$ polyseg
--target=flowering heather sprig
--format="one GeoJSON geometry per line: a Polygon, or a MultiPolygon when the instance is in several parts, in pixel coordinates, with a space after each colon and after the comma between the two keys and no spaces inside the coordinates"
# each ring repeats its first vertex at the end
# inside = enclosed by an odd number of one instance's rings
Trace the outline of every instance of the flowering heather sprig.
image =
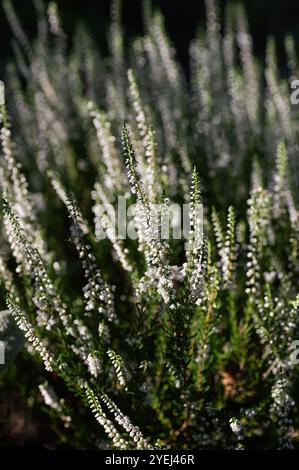
{"type": "Polygon", "coordinates": [[[232,283],[235,270],[235,260],[236,256],[235,249],[236,251],[235,228],[235,217],[234,210],[231,205],[228,211],[227,224],[227,230],[223,248],[220,253],[221,257],[221,263],[223,278],[226,285],[228,286],[232,283]]]}
{"type": "Polygon", "coordinates": [[[43,343],[36,335],[33,327],[27,320],[24,314],[11,298],[7,298],[6,302],[8,307],[18,326],[23,331],[26,338],[32,345],[34,349],[40,356],[44,363],[45,369],[51,372],[55,366],[55,362],[52,356],[48,351],[43,343]]]}
{"type": "Polygon", "coordinates": [[[146,194],[144,189],[140,183],[139,176],[137,172],[137,165],[135,156],[134,151],[132,145],[130,141],[129,133],[126,125],[124,125],[122,133],[123,150],[125,158],[125,162],[127,170],[128,179],[131,185],[131,192],[136,195],[136,196],[148,211],[149,205],[148,198],[146,194]]]}
{"type": "Polygon", "coordinates": [[[35,293],[32,298],[37,310],[38,322],[48,330],[60,320],[69,333],[73,333],[71,322],[66,310],[66,307],[61,300],[56,290],[54,285],[49,276],[40,254],[26,239],[24,231],[20,227],[17,217],[12,212],[8,203],[4,199],[3,204],[5,226],[8,234],[8,237],[14,251],[16,258],[25,268],[26,265],[34,281],[35,293]],[[55,318],[54,311],[57,315],[55,318]]]}
{"type": "Polygon", "coordinates": [[[129,444],[121,435],[117,430],[112,421],[108,419],[101,405],[99,400],[94,393],[90,387],[86,386],[85,392],[88,403],[97,420],[101,426],[103,426],[104,430],[107,435],[111,440],[115,448],[123,449],[127,449],[129,444]]]}
{"type": "Polygon", "coordinates": [[[141,139],[146,159],[145,180],[145,185],[150,202],[155,202],[157,199],[157,195],[161,190],[159,187],[159,181],[157,173],[157,151],[154,131],[151,124],[149,122],[149,118],[146,116],[143,103],[141,98],[139,89],[132,69],[128,70],[129,89],[136,118],[136,122],[140,138],[141,139]]]}
{"type": "MultiPolygon", "coordinates": [[[[77,27],[73,40],[67,40],[56,4],[50,3],[45,12],[41,0],[34,0],[37,16],[37,39],[30,42],[8,0],[3,3],[14,33],[15,62],[9,65],[6,78],[8,95],[0,81],[0,192],[4,199],[0,243],[0,295],[8,300],[9,310],[29,341],[21,361],[35,370],[35,357],[27,358],[37,350],[51,374],[47,374],[48,384],[40,387],[60,442],[74,435],[71,445],[85,448],[152,449],[157,441],[162,448],[197,448],[290,447],[298,427],[296,381],[299,300],[298,109],[290,98],[299,66],[293,37],[286,36],[287,72],[280,76],[274,39],[268,40],[265,67],[256,59],[243,6],[230,4],[222,15],[215,0],[206,0],[206,28],[201,28],[190,46],[190,87],[177,57],[160,12],[153,12],[149,3],[144,4],[145,35],[127,42],[121,22],[121,0],[112,1],[112,22],[109,31],[109,57],[102,57],[84,25],[77,27]],[[187,241],[166,235],[167,219],[174,204],[180,206],[190,203],[190,232],[187,241]],[[120,195],[125,197],[128,217],[133,216],[134,237],[119,238],[114,218],[120,195]],[[104,430],[95,440],[92,426],[79,401],[90,407],[104,430]],[[52,395],[58,379],[65,383],[69,391],[65,403],[52,395]],[[54,420],[63,420],[66,428],[77,409],[81,410],[62,437],[54,420]],[[61,216],[60,199],[65,206],[70,220],[61,216]],[[141,428],[132,424],[128,415],[137,417],[141,428]],[[70,233],[80,260],[68,243],[70,233]]],[[[15,353],[14,333],[6,322],[0,334],[15,353]]],[[[16,380],[30,392],[32,374],[24,379],[22,368],[15,367],[16,380]]],[[[11,389],[11,374],[3,375],[0,380],[11,389]]],[[[37,395],[33,391],[26,401],[31,403],[37,395]]]]}
{"type": "Polygon", "coordinates": [[[39,389],[42,396],[46,405],[53,409],[59,413],[62,413],[62,407],[56,394],[53,388],[51,387],[46,383],[39,385],[39,389]]]}
{"type": "Polygon", "coordinates": [[[113,75],[113,80],[111,84],[114,89],[114,95],[118,110],[117,114],[122,122],[125,117],[125,80],[124,47],[123,32],[121,22],[121,18],[122,0],[113,0],[111,4],[111,24],[109,38],[109,45],[111,50],[111,54],[113,75]]]}
{"type": "Polygon", "coordinates": [[[242,442],[244,438],[244,432],[243,427],[239,420],[238,419],[234,417],[235,418],[230,418],[229,422],[232,432],[236,435],[238,442],[237,447],[236,445],[236,450],[239,450],[244,449],[244,446],[242,442]]]}
{"type": "Polygon", "coordinates": [[[271,390],[271,394],[273,401],[271,406],[270,411],[275,417],[277,421],[277,426],[279,430],[279,449],[294,448],[290,438],[292,430],[292,421],[290,418],[290,411],[295,403],[293,399],[290,395],[290,383],[284,371],[278,368],[276,372],[276,377],[275,382],[271,390]]]}
{"type": "Polygon", "coordinates": [[[219,256],[220,260],[220,269],[222,273],[223,282],[225,287],[229,287],[232,283],[235,269],[236,247],[235,224],[235,217],[234,210],[232,206],[229,207],[227,218],[227,226],[226,233],[224,234],[220,219],[218,214],[214,207],[212,213],[211,218],[219,256]]]}
{"type": "Polygon", "coordinates": [[[199,181],[197,170],[194,168],[192,176],[190,199],[190,225],[189,240],[187,250],[187,260],[186,269],[189,277],[188,286],[190,291],[189,300],[194,301],[200,301],[200,297],[202,296],[204,275],[204,249],[203,228],[202,211],[199,181]]]}
{"type": "Polygon", "coordinates": [[[54,1],[49,3],[47,14],[48,12],[48,17],[50,28],[51,33],[58,36],[63,34],[60,22],[59,14],[58,13],[57,5],[54,1]]]}
{"type": "Polygon", "coordinates": [[[33,244],[42,254],[45,258],[50,259],[50,255],[46,250],[45,242],[42,236],[40,227],[37,221],[36,212],[29,193],[27,180],[22,172],[20,164],[16,162],[13,152],[13,144],[11,136],[11,132],[7,118],[5,103],[5,88],[3,82],[1,82],[0,113],[0,127],[1,125],[0,136],[1,146],[3,154],[3,163],[0,169],[0,180],[4,197],[14,203],[14,210],[18,216],[21,227],[26,230],[27,236],[27,240],[33,244]]]}
{"type": "Polygon", "coordinates": [[[88,354],[86,361],[88,368],[89,371],[92,376],[97,377],[100,373],[102,369],[102,364],[100,360],[95,353],[92,352],[88,354]]]}
{"type": "Polygon", "coordinates": [[[136,117],[136,121],[139,134],[143,142],[144,150],[145,152],[147,149],[149,144],[148,139],[148,129],[147,120],[145,112],[141,98],[139,89],[132,69],[129,69],[128,71],[129,91],[131,96],[132,102],[136,117]]]}
{"type": "Polygon", "coordinates": [[[71,229],[73,240],[81,260],[87,282],[84,288],[85,313],[90,316],[92,312],[99,314],[99,318],[105,318],[110,322],[116,319],[116,315],[114,305],[113,293],[111,287],[103,280],[102,275],[96,263],[96,259],[94,255],[91,251],[91,247],[84,242],[84,233],[82,227],[85,227],[76,203],[72,196],[68,196],[67,203],[67,207],[72,224],[71,229]]]}
{"type": "Polygon", "coordinates": [[[111,125],[103,111],[97,110],[94,104],[91,101],[88,105],[89,112],[94,126],[96,130],[97,136],[102,152],[103,161],[106,167],[105,176],[105,186],[107,190],[116,192],[121,190],[124,185],[124,175],[119,156],[115,147],[115,139],[111,132],[111,125]]]}
{"type": "Polygon", "coordinates": [[[29,205],[28,196],[28,189],[26,179],[20,172],[20,165],[16,163],[12,153],[11,132],[8,125],[5,104],[4,84],[1,82],[0,115],[0,122],[1,126],[0,135],[1,145],[5,164],[4,169],[4,180],[2,183],[4,186],[3,191],[14,190],[13,196],[20,205],[22,204],[21,211],[27,215],[32,215],[33,211],[31,205],[29,205]],[[10,178],[11,186],[6,178],[10,178]]]}
{"type": "MultiPolygon", "coordinates": [[[[147,265],[149,278],[155,281],[158,291],[166,304],[170,304],[173,293],[173,283],[170,272],[170,268],[167,262],[167,243],[158,236],[157,231],[157,218],[160,215],[150,203],[148,196],[140,182],[140,178],[137,172],[136,165],[136,160],[133,148],[129,138],[129,134],[125,125],[122,134],[123,145],[126,162],[128,178],[131,185],[131,192],[136,195],[139,206],[136,213],[141,215],[136,221],[138,230],[139,242],[144,243],[145,258],[147,265]]],[[[139,289],[142,291],[142,284],[139,289]]],[[[141,244],[140,249],[143,249],[141,244]]]]}

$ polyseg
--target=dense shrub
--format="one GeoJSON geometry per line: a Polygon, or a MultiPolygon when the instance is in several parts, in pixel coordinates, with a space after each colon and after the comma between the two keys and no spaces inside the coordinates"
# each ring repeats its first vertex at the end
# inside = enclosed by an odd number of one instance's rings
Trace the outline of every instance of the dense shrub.
{"type": "Polygon", "coordinates": [[[37,0],[38,36],[32,45],[22,28],[9,1],[4,6],[14,34],[15,61],[8,65],[5,87],[1,87],[1,156],[0,179],[3,199],[1,221],[1,333],[11,360],[16,357],[23,370],[11,364],[3,373],[0,383],[26,387],[25,394],[40,408],[42,396],[48,408],[57,446],[62,443],[75,447],[116,448],[281,448],[295,445],[298,426],[296,399],[298,392],[294,346],[298,333],[299,282],[298,271],[299,215],[298,208],[298,108],[290,103],[291,82],[299,73],[293,38],[286,36],[289,78],[280,77],[273,38],[268,41],[265,66],[255,60],[245,14],[241,5],[229,6],[221,30],[214,0],[206,0],[207,24],[190,45],[190,79],[185,76],[167,36],[161,14],[144,2],[144,35],[127,45],[121,25],[120,2],[113,2],[109,39],[110,56],[103,58],[86,30],[81,25],[70,42],[65,36],[55,4],[51,3],[46,14],[37,0]],[[190,241],[154,237],[152,208],[158,203],[161,213],[173,203],[191,203],[190,241]],[[137,202],[137,239],[118,239],[114,231],[109,206],[117,206],[119,196],[125,196],[128,207],[137,202]],[[204,231],[203,238],[196,208],[202,203],[204,208],[204,231]],[[13,324],[12,317],[26,338],[25,346],[13,324]]]}

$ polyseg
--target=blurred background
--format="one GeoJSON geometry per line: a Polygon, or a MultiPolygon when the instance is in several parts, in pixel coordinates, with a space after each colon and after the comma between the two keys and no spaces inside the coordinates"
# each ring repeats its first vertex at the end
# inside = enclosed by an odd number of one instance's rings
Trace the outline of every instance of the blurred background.
{"type": "MultiPolygon", "coordinates": [[[[263,57],[267,37],[272,34],[276,39],[282,70],[285,65],[282,59],[283,39],[287,31],[294,34],[297,46],[299,42],[299,0],[243,0],[247,12],[256,55],[263,57]]],[[[171,0],[153,0],[152,2],[155,6],[160,8],[166,18],[168,32],[177,50],[178,55],[185,68],[188,69],[188,49],[190,41],[194,36],[197,27],[204,24],[205,12],[204,0],[187,0],[183,2],[171,0]]],[[[62,15],[65,31],[70,35],[79,21],[85,23],[93,34],[98,44],[103,50],[107,49],[106,34],[109,23],[111,0],[57,0],[57,4],[62,15]]],[[[123,16],[125,29],[129,38],[139,34],[142,30],[142,0],[123,0],[123,16]]],[[[0,15],[0,73],[3,74],[6,61],[11,54],[11,33],[1,6],[0,15]]],[[[13,2],[27,34],[34,37],[35,33],[35,14],[31,0],[20,2],[13,2]]],[[[235,2],[232,0],[218,0],[221,15],[223,15],[226,4],[235,2]]],[[[45,4],[50,2],[46,0],[45,4]]]]}

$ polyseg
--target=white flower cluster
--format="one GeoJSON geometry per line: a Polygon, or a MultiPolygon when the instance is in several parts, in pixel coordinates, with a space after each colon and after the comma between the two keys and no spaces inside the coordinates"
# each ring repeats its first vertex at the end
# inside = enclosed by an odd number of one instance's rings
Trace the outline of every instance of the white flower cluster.
{"type": "Polygon", "coordinates": [[[115,139],[111,132],[111,126],[104,112],[96,109],[95,104],[89,101],[88,107],[97,135],[102,152],[103,161],[106,167],[104,182],[105,188],[111,192],[114,191],[119,191],[123,189],[124,185],[124,174],[120,159],[115,146],[115,139]]]}
{"type": "Polygon", "coordinates": [[[140,138],[142,142],[144,152],[146,159],[145,169],[144,180],[145,187],[147,191],[148,197],[150,202],[155,202],[160,191],[157,173],[157,164],[156,145],[154,132],[148,124],[148,120],[146,116],[139,89],[132,69],[128,69],[129,91],[132,99],[132,103],[136,116],[136,122],[140,138]]]}
{"type": "Polygon", "coordinates": [[[18,254],[18,259],[22,259],[22,263],[26,264],[31,276],[34,280],[35,294],[33,300],[38,311],[38,320],[41,326],[45,326],[48,330],[61,319],[63,325],[72,333],[71,322],[66,311],[66,307],[62,302],[55,287],[48,274],[41,257],[40,253],[27,241],[16,217],[12,212],[8,204],[4,203],[4,219],[9,241],[12,246],[18,254]]]}
{"type": "Polygon", "coordinates": [[[238,450],[244,449],[242,442],[244,438],[244,432],[243,427],[239,420],[236,418],[234,417],[229,420],[230,427],[233,433],[237,435],[236,436],[239,442],[237,447],[235,448],[238,450]]]}
{"type": "MultiPolygon", "coordinates": [[[[152,281],[166,304],[170,304],[174,294],[174,284],[171,278],[171,272],[167,257],[168,245],[166,241],[157,237],[159,215],[156,210],[150,202],[146,193],[139,180],[136,168],[136,161],[134,152],[129,137],[128,129],[124,127],[122,134],[124,152],[126,157],[126,163],[129,182],[131,183],[131,190],[133,194],[136,194],[139,208],[136,212],[135,222],[137,226],[140,246],[140,250],[144,251],[145,258],[147,265],[147,272],[145,277],[152,281]]],[[[140,293],[143,289],[143,279],[139,288],[140,293]]],[[[164,204],[168,205],[169,201],[165,199],[164,204]]],[[[163,211],[163,205],[158,208],[163,211]]]]}
{"type": "MultiPolygon", "coordinates": [[[[12,151],[13,147],[11,139],[11,133],[6,115],[5,102],[0,107],[0,123],[1,127],[0,134],[0,139],[3,157],[2,165],[0,169],[0,180],[4,196],[10,201],[14,203],[14,210],[19,219],[20,226],[26,231],[28,241],[34,245],[43,255],[46,259],[45,243],[41,235],[41,231],[36,218],[36,214],[29,194],[27,182],[25,177],[21,170],[21,165],[16,162],[12,151]]],[[[22,258],[16,249],[15,253],[18,261],[22,263],[22,258]]],[[[24,266],[26,270],[26,263],[24,266]]],[[[4,92],[4,86],[2,86],[4,92]]]]}
{"type": "Polygon", "coordinates": [[[74,243],[78,252],[79,256],[82,261],[82,265],[87,282],[83,290],[84,290],[85,309],[87,315],[90,315],[90,312],[98,312],[101,316],[106,317],[108,321],[112,321],[116,319],[112,289],[103,279],[100,271],[96,264],[96,259],[91,251],[91,247],[84,242],[84,234],[82,230],[82,220],[76,204],[73,198],[68,198],[67,206],[72,223],[71,231],[74,243]]]}
{"type": "Polygon", "coordinates": [[[62,31],[56,3],[54,2],[50,2],[48,8],[48,16],[50,28],[52,34],[57,36],[62,34],[62,31]]]}
{"type": "Polygon", "coordinates": [[[256,294],[260,289],[260,279],[261,275],[259,267],[259,256],[265,243],[267,231],[269,225],[271,209],[270,202],[270,197],[269,192],[261,188],[258,188],[251,193],[251,197],[248,201],[248,214],[250,234],[250,238],[247,256],[248,259],[247,264],[247,282],[246,293],[251,294],[249,293],[256,294]]]}
{"type": "Polygon", "coordinates": [[[44,384],[40,384],[39,387],[40,392],[44,400],[45,404],[53,409],[59,413],[63,412],[61,404],[53,388],[51,387],[46,383],[44,384]]]}
{"type": "Polygon", "coordinates": [[[115,370],[118,382],[122,387],[126,387],[126,384],[128,376],[128,372],[121,357],[117,354],[111,349],[107,350],[107,354],[111,361],[115,370]]]}

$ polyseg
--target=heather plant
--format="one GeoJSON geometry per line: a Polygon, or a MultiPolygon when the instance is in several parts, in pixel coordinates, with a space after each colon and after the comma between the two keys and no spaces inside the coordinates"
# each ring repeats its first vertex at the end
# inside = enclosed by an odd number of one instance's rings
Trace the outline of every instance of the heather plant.
{"type": "Polygon", "coordinates": [[[298,274],[299,236],[297,138],[298,109],[290,100],[292,80],[299,74],[294,41],[287,35],[285,47],[290,76],[283,78],[278,69],[274,39],[268,41],[265,67],[254,56],[245,11],[240,3],[228,6],[222,29],[215,0],[206,0],[206,29],[200,30],[190,46],[190,76],[187,80],[166,32],[163,16],[144,1],[144,35],[127,44],[122,25],[120,0],[112,2],[108,57],[102,57],[90,33],[81,24],[68,41],[55,3],[50,3],[46,12],[40,0],[34,0],[37,18],[37,38],[30,42],[9,0],[3,3],[14,37],[15,59],[8,65],[5,83],[0,88],[1,154],[0,177],[2,196],[0,270],[1,295],[0,334],[9,358],[0,378],[2,388],[18,382],[33,403],[49,414],[57,445],[62,443],[79,448],[152,449],[204,449],[289,448],[298,446],[298,403],[297,356],[299,292],[298,274]],[[190,205],[188,239],[163,236],[163,216],[175,205],[190,205]],[[119,237],[115,227],[115,211],[121,197],[125,202],[135,228],[135,237],[119,237]],[[31,367],[30,382],[23,370],[31,367]]]}

